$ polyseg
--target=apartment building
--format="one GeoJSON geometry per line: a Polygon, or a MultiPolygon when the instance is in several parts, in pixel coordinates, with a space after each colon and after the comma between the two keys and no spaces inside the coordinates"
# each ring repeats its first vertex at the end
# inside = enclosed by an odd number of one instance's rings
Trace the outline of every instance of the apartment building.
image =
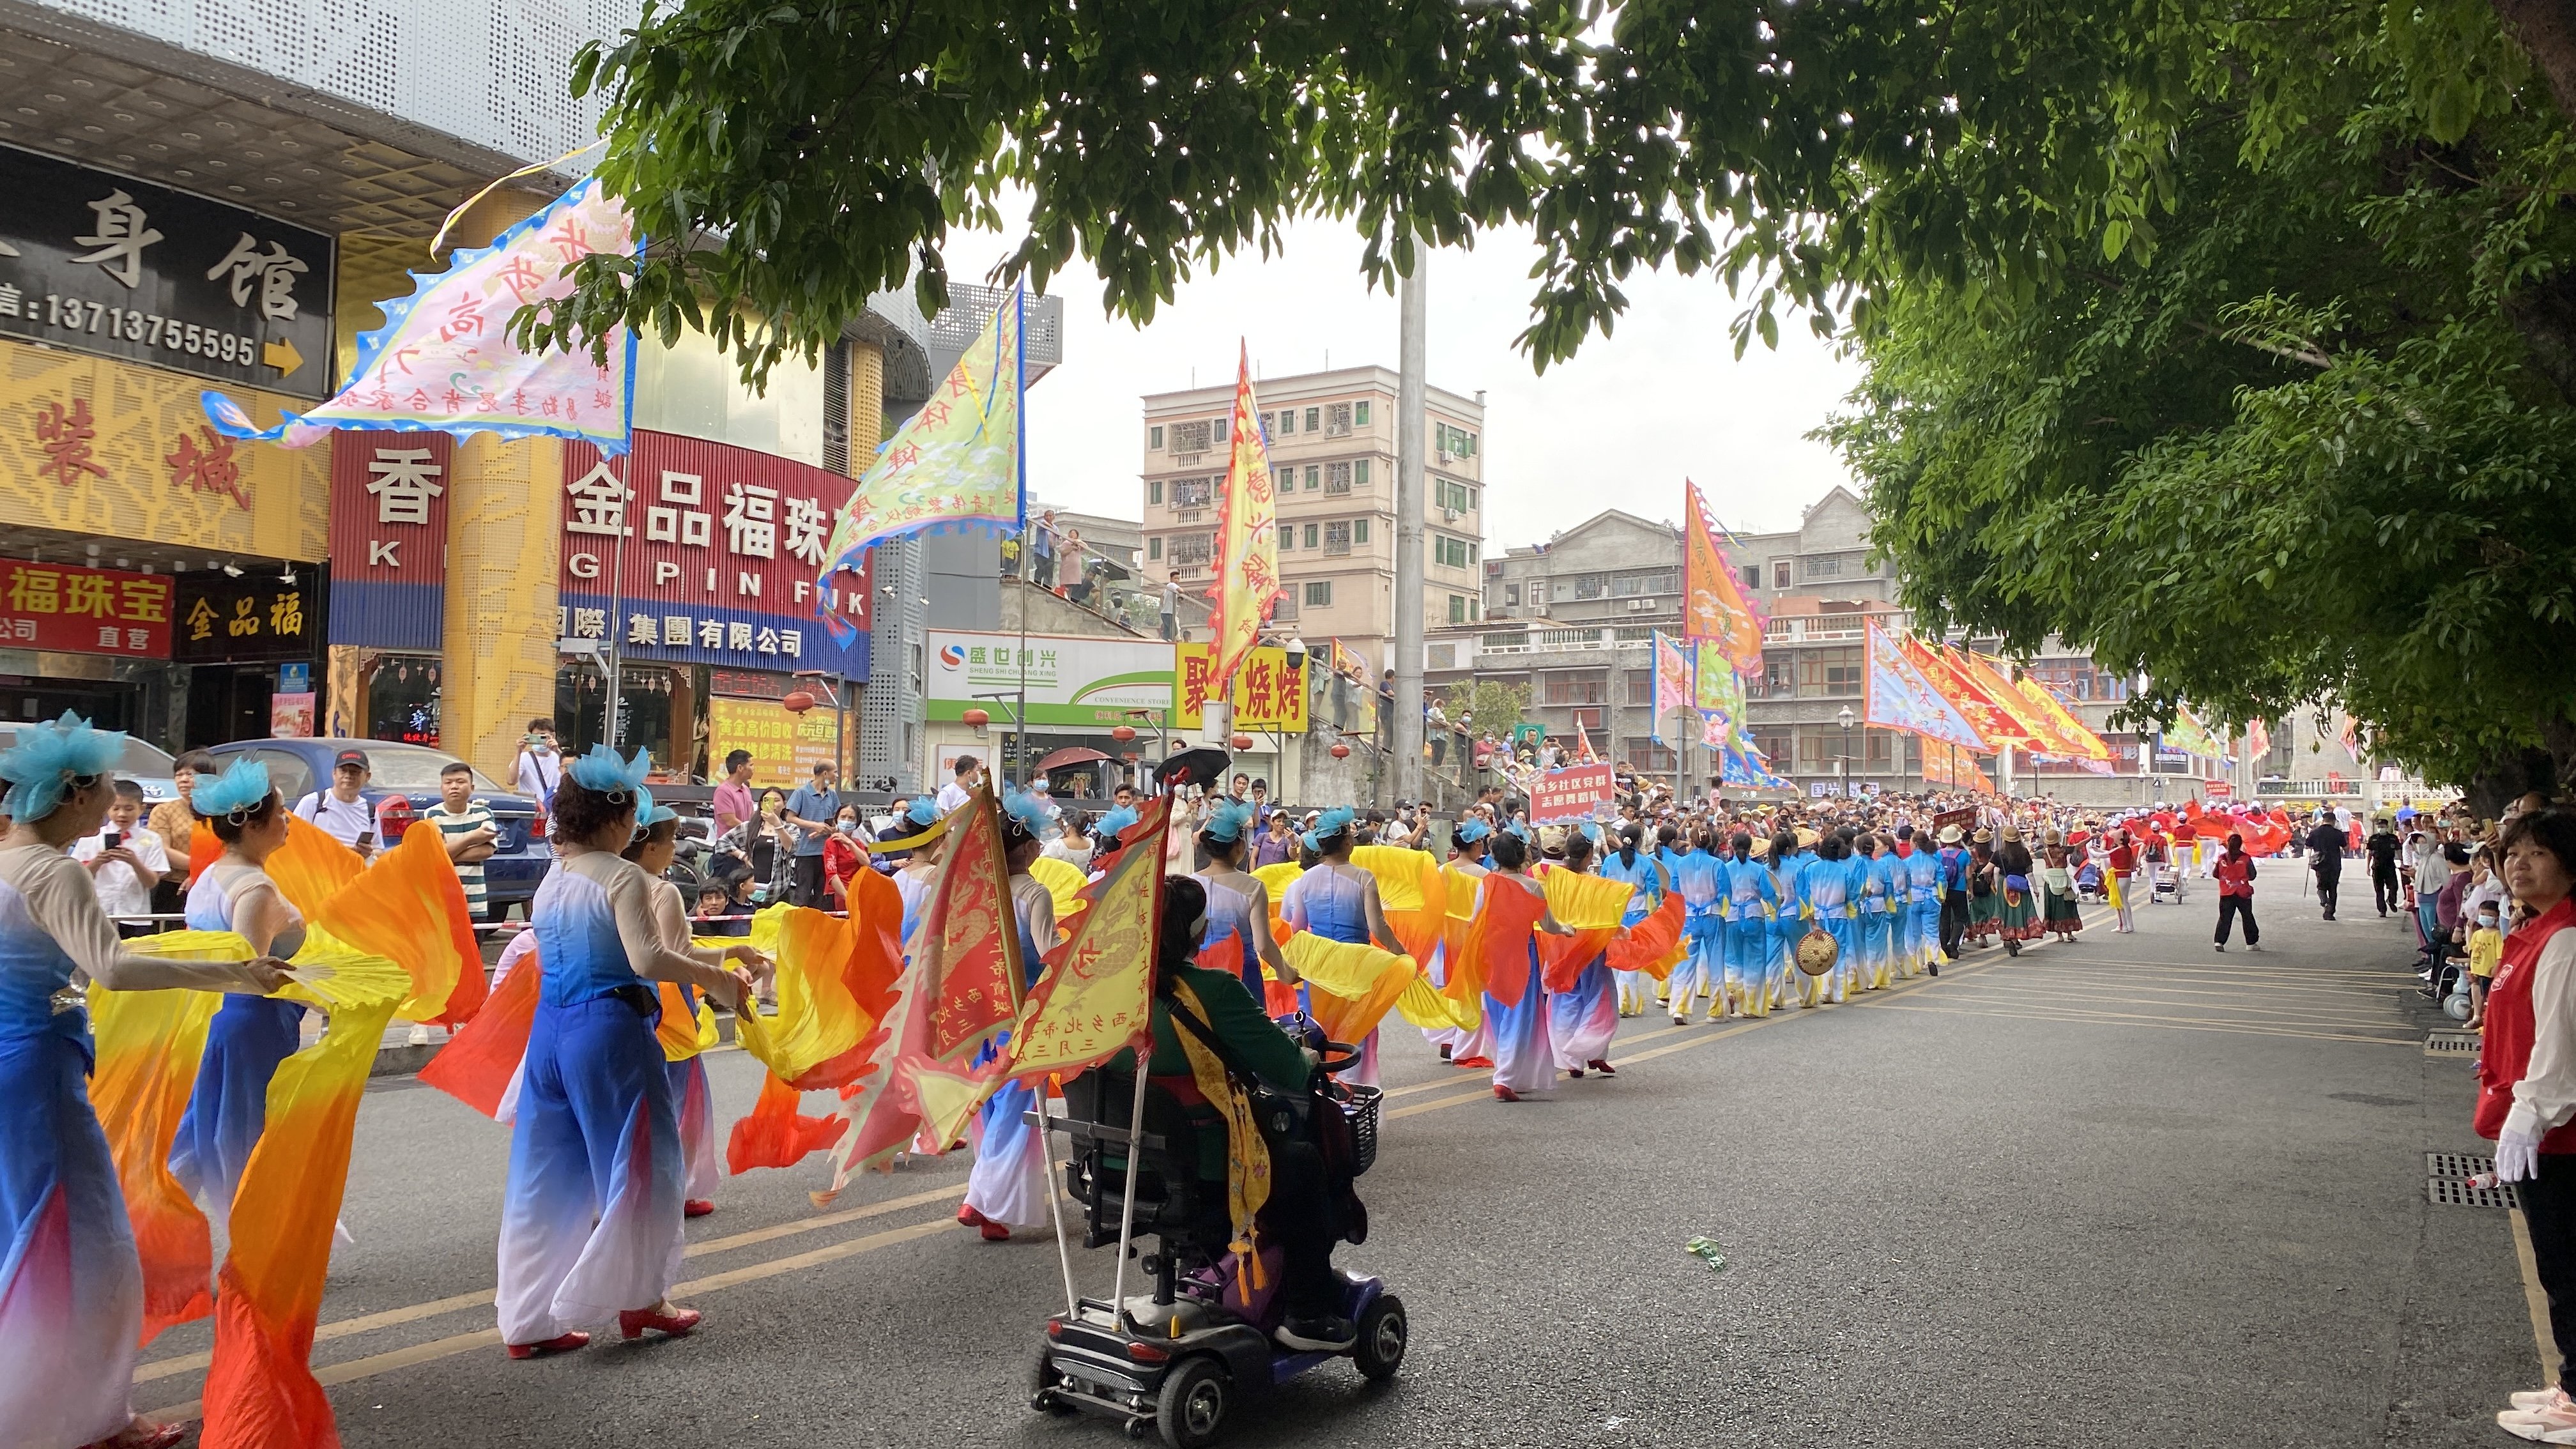
{"type": "MultiPolygon", "coordinates": [[[[1394,631],[1396,414],[1398,374],[1371,365],[1255,382],[1279,503],[1281,568],[1285,589],[1274,617],[1277,632],[1317,643],[1335,638],[1382,669],[1390,663],[1394,631]]],[[[1169,577],[1194,595],[1210,584],[1219,498],[1230,460],[1231,384],[1148,396],[1143,399],[1142,571],[1149,583],[1169,577]]],[[[1483,401],[1432,387],[1428,392],[1422,571],[1427,629],[1478,623],[1483,615],[1483,401]]]]}

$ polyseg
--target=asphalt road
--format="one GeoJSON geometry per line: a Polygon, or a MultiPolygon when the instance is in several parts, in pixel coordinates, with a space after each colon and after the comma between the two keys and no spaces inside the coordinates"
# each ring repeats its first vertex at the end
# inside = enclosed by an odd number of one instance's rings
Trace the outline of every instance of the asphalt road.
{"type": "MultiPolygon", "coordinates": [[[[1976,953],[1941,978],[1745,1028],[1629,1021],[1617,1079],[1564,1083],[1553,1101],[1500,1105],[1396,1023],[1387,1052],[1391,1116],[1377,1169],[1364,1181],[1374,1235],[1337,1261],[1384,1275],[1411,1308],[1415,1346],[1399,1379],[1374,1392],[1341,1363],[1300,1378],[1232,1434],[1239,1445],[2066,1445],[2108,1438],[2152,1445],[2495,1445],[2492,1411],[2541,1373],[2506,1211],[2427,1204],[2427,1151],[2469,1151],[2470,1067],[2423,1050],[2440,1019],[2412,987],[2402,925],[2370,917],[2319,923],[2287,861],[2263,876],[2267,955],[2210,952],[2213,893],[2141,912],[2141,934],[2114,937],[2100,919],[2076,945],[1976,953]],[[1694,1234],[1719,1240],[1730,1264],[1717,1274],[1683,1251],[1694,1234]]],[[[699,1335],[515,1364],[501,1354],[489,1305],[505,1131],[407,1079],[384,1079],[368,1100],[316,1358],[349,1446],[1076,1445],[1118,1442],[1107,1424],[1043,1419],[1024,1406],[1039,1322],[1063,1301],[1052,1242],[989,1245],[950,1222],[966,1163],[946,1160],[867,1180],[818,1214],[805,1168],[727,1181],[715,1216],[693,1223],[683,1300],[710,1315],[699,1335]]],[[[208,1337],[194,1324],[149,1349],[138,1408],[191,1410],[208,1337]]],[[[728,1051],[709,1059],[721,1114],[747,1109],[757,1083],[750,1062],[728,1051]]],[[[1078,1256],[1086,1292],[1106,1293],[1109,1252],[1078,1256]]]]}

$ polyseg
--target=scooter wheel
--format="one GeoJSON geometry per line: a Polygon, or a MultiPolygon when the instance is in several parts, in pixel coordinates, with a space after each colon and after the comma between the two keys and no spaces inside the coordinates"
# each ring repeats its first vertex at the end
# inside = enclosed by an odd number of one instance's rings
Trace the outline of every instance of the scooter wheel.
{"type": "Polygon", "coordinates": [[[2469,1017],[2471,1006],[2470,1000],[2466,996],[2454,994],[2443,1001],[2444,1012],[2450,1019],[2464,1021],[2469,1017]]]}
{"type": "Polygon", "coordinates": [[[1164,1380],[1157,1401],[1157,1421],[1163,1441],[1171,1449],[1202,1449],[1218,1440],[1231,1402],[1231,1385],[1226,1371],[1211,1357],[1192,1357],[1174,1368],[1164,1380]]]}
{"type": "Polygon", "coordinates": [[[1058,1376],[1052,1367],[1051,1353],[1042,1349],[1037,1357],[1033,1375],[1032,1410],[1059,1415],[1069,1415],[1077,1412],[1075,1406],[1062,1400],[1057,1390],[1058,1376]]]}
{"type": "Polygon", "coordinates": [[[1353,1353],[1354,1363],[1363,1377],[1373,1382],[1384,1382],[1395,1375],[1405,1355],[1409,1340],[1409,1321],[1402,1301],[1391,1293],[1378,1297],[1362,1315],[1356,1326],[1357,1340],[1353,1353]]]}

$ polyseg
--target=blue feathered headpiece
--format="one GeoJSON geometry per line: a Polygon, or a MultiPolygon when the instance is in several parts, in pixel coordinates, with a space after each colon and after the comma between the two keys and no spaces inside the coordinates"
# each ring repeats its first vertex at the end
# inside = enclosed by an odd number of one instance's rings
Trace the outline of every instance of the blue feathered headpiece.
{"type": "Polygon", "coordinates": [[[1342,834],[1347,831],[1357,813],[1350,807],[1335,807],[1322,813],[1313,828],[1303,835],[1302,841],[1306,848],[1320,852],[1323,848],[1321,842],[1342,834]]]}
{"type": "Polygon", "coordinates": [[[934,798],[928,795],[921,795],[913,798],[906,809],[903,819],[909,825],[925,829],[938,823],[941,817],[934,798]]]}
{"type": "Polygon", "coordinates": [[[1480,818],[1470,818],[1457,826],[1453,832],[1453,840],[1462,844],[1473,844],[1489,836],[1492,832],[1491,828],[1480,818]]]}
{"type": "Polygon", "coordinates": [[[1126,830],[1137,824],[1140,817],[1133,807],[1121,806],[1113,809],[1102,817],[1097,827],[1098,832],[1114,841],[1126,830]]]}
{"type": "Polygon", "coordinates": [[[638,838],[653,825],[660,822],[677,818],[676,811],[657,802],[648,788],[638,785],[635,790],[637,805],[635,832],[638,838]]]}
{"type": "Polygon", "coordinates": [[[1208,838],[1221,843],[1230,843],[1240,840],[1254,819],[1254,808],[1247,803],[1227,802],[1215,806],[1201,833],[1208,838]]]}
{"type": "Polygon", "coordinates": [[[9,784],[5,797],[6,812],[17,822],[34,822],[53,813],[74,781],[105,776],[122,755],[127,737],[123,732],[98,731],[90,722],[67,710],[56,722],[21,727],[16,747],[0,755],[0,778],[9,784]]]}
{"type": "Polygon", "coordinates": [[[587,790],[604,795],[613,804],[622,804],[640,793],[651,768],[648,751],[640,747],[630,759],[623,759],[606,744],[595,744],[589,752],[571,762],[568,772],[573,780],[587,790]]]}
{"type": "Polygon", "coordinates": [[[209,820],[223,818],[236,825],[243,824],[272,794],[272,779],[265,763],[246,757],[237,757],[219,776],[201,777],[190,794],[189,803],[196,815],[209,820]]]}
{"type": "Polygon", "coordinates": [[[1043,794],[1012,789],[1006,791],[1002,803],[1009,824],[1015,826],[1027,836],[1036,837],[1054,818],[1057,810],[1051,799],[1043,794]]]}

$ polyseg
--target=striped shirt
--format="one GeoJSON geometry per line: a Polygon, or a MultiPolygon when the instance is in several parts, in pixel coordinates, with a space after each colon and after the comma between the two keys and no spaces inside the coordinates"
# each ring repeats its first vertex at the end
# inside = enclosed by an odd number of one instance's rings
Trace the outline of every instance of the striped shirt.
{"type": "MultiPolygon", "coordinates": [[[[434,823],[445,838],[463,835],[494,824],[492,813],[482,801],[474,800],[461,812],[449,812],[443,801],[423,813],[421,820],[434,823]]],[[[486,901],[485,869],[481,862],[467,863],[458,860],[455,865],[471,916],[478,920],[482,918],[486,901]]]]}

